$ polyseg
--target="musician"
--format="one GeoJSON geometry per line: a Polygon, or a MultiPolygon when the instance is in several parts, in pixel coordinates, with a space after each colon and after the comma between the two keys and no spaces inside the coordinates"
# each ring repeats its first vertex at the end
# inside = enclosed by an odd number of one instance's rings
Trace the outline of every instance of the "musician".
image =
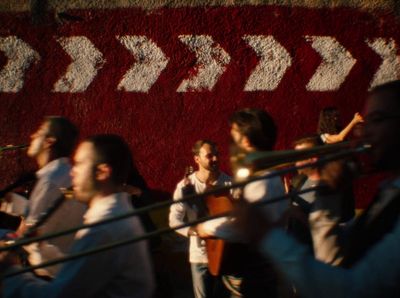
{"type": "Polygon", "coordinates": [[[253,208],[247,209],[242,205],[238,212],[248,211],[242,214],[240,223],[248,225],[245,229],[245,233],[261,250],[264,255],[272,259],[282,272],[293,281],[302,297],[364,297],[400,297],[400,256],[398,252],[400,247],[400,157],[398,153],[400,146],[400,81],[394,81],[376,87],[371,91],[366,104],[365,129],[365,140],[372,145],[371,153],[376,169],[391,172],[393,177],[383,184],[378,194],[367,209],[356,222],[350,233],[345,258],[345,269],[332,267],[314,260],[307,253],[304,248],[278,229],[273,229],[265,216],[253,208]]]}
{"type": "MultiPolygon", "coordinates": [[[[16,194],[9,193],[7,196],[12,205],[26,205],[26,211],[20,215],[24,217],[16,233],[21,237],[30,227],[34,226],[39,219],[54,203],[58,199],[63,196],[61,189],[71,187],[71,179],[69,174],[71,167],[69,158],[75,146],[78,135],[78,130],[72,122],[63,117],[52,116],[45,118],[37,130],[31,136],[31,141],[27,153],[28,156],[36,161],[38,168],[36,175],[37,180],[30,195],[29,200],[20,197],[16,194]]],[[[86,209],[84,205],[75,201],[66,201],[55,212],[40,229],[39,233],[48,233],[72,227],[82,223],[82,217],[86,209]]],[[[33,264],[37,264],[52,258],[59,256],[68,252],[73,240],[73,235],[68,235],[37,244],[30,245],[26,248],[29,253],[29,261],[33,264]]],[[[49,276],[53,276],[58,269],[58,265],[44,269],[37,270],[38,274],[49,276]]]]}
{"type": "MultiPolygon", "coordinates": [[[[208,188],[214,186],[221,186],[230,183],[231,177],[219,170],[219,155],[217,146],[213,141],[207,140],[199,140],[194,145],[192,150],[194,161],[197,166],[197,170],[186,178],[180,181],[177,185],[173,195],[173,199],[177,200],[183,197],[185,190],[192,188],[194,193],[202,193],[208,188]]],[[[208,260],[204,240],[199,238],[195,227],[189,227],[176,230],[179,234],[190,239],[189,248],[189,260],[191,267],[194,295],[197,298],[213,297],[214,283],[215,281],[208,271],[208,260]]],[[[169,223],[170,227],[175,227],[188,221],[192,221],[200,217],[207,215],[206,207],[203,201],[179,203],[171,205],[169,216],[169,223]]]]}
{"type": "MultiPolygon", "coordinates": [[[[239,293],[245,297],[277,297],[278,293],[278,280],[276,272],[268,262],[264,262],[262,258],[256,253],[243,246],[242,250],[235,260],[230,260],[231,263],[236,263],[233,267],[232,274],[226,274],[223,278],[225,284],[234,296],[239,293]]],[[[277,134],[277,128],[271,116],[263,110],[247,108],[234,113],[230,118],[231,132],[231,136],[234,142],[239,149],[246,153],[261,151],[269,151],[273,149],[277,134]]],[[[261,180],[251,183],[244,187],[242,197],[249,202],[254,202],[266,200],[277,196],[284,195],[285,191],[282,181],[279,176],[274,178],[261,180]]],[[[199,225],[199,229],[200,236],[205,237],[212,235],[233,242],[240,241],[234,231],[232,225],[232,220],[224,222],[213,229],[206,223],[199,225]]],[[[275,221],[281,219],[288,206],[288,202],[278,202],[266,207],[270,220],[275,221]]],[[[258,175],[266,175],[268,171],[263,171],[258,175]]]]}
{"type": "MultiPolygon", "coordinates": [[[[299,174],[305,175],[307,178],[304,182],[297,190],[303,190],[312,187],[320,186],[317,191],[312,191],[298,195],[294,203],[301,207],[308,219],[312,237],[313,249],[316,259],[320,260],[327,263],[337,265],[342,261],[341,245],[339,243],[339,238],[341,234],[341,226],[353,218],[354,214],[354,198],[352,186],[352,179],[345,161],[342,160],[338,161],[332,161],[321,170],[319,167],[307,167],[298,170],[299,174]],[[326,168],[334,168],[337,174],[334,178],[329,178],[329,183],[327,183],[326,168]],[[340,184],[340,187],[335,187],[331,184],[340,184]]],[[[294,143],[295,150],[303,150],[312,148],[322,144],[318,135],[311,135],[297,139],[294,143]]],[[[301,166],[307,163],[316,162],[318,158],[313,156],[313,158],[296,162],[296,166],[301,166]]],[[[305,237],[307,231],[303,230],[305,237]]]]}
{"type": "MultiPolygon", "coordinates": [[[[301,243],[307,246],[310,250],[310,252],[314,252],[313,247],[313,243],[308,220],[314,202],[316,197],[316,191],[312,191],[296,195],[291,196],[291,203],[288,218],[287,231],[301,243]]],[[[320,173],[317,167],[305,167],[307,168],[298,169],[296,176],[292,177],[288,186],[288,191],[294,192],[318,186],[320,182],[320,173]]],[[[323,144],[319,135],[309,135],[296,139],[293,144],[294,150],[303,150],[318,146],[323,144]]],[[[316,161],[316,158],[309,159],[296,162],[296,166],[301,166],[308,163],[316,161]]]]}
{"type": "MultiPolygon", "coordinates": [[[[77,298],[104,297],[126,297],[151,298],[154,287],[152,269],[146,242],[142,241],[127,245],[121,246],[96,254],[94,254],[65,263],[52,282],[46,282],[36,278],[30,273],[14,276],[3,281],[3,297],[23,298],[48,297],[73,297],[77,298]]],[[[87,139],[80,144],[74,156],[74,165],[71,172],[73,188],[76,198],[88,205],[88,209],[84,216],[84,223],[87,224],[99,221],[125,213],[132,209],[129,194],[120,192],[128,176],[131,156],[129,147],[120,137],[113,135],[97,135],[87,139]]],[[[78,231],[75,236],[75,240],[71,250],[71,254],[89,250],[104,245],[138,236],[144,233],[138,217],[131,217],[107,224],[78,231]]],[[[9,272],[18,268],[13,262],[12,253],[1,253],[1,273],[9,272]]]]}

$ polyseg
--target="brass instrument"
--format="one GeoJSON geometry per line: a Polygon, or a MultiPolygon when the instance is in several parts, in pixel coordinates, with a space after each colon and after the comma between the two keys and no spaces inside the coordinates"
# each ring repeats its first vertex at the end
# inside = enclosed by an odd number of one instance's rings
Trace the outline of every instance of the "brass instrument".
{"type": "MultiPolygon", "coordinates": [[[[291,150],[271,151],[250,153],[238,160],[238,165],[236,165],[235,177],[240,181],[249,177],[256,172],[264,170],[274,170],[292,166],[298,161],[305,160],[315,157],[321,158],[320,164],[331,160],[338,159],[355,154],[366,152],[372,147],[368,144],[364,144],[356,146],[350,142],[344,142],[340,143],[323,145],[301,150],[291,150]]],[[[314,162],[307,166],[315,166],[314,162]]]]}
{"type": "Polygon", "coordinates": [[[9,145],[1,147],[0,148],[0,155],[3,152],[8,151],[21,150],[25,149],[29,147],[29,144],[23,144],[21,145],[9,145]]]}

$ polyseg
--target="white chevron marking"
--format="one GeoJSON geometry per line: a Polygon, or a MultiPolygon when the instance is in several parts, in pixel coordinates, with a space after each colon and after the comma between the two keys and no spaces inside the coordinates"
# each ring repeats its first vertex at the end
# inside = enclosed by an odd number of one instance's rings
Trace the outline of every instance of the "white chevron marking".
{"type": "Polygon", "coordinates": [[[321,55],[322,61],[313,76],[308,83],[306,87],[308,91],[334,91],[339,89],[357,60],[352,57],[351,53],[344,48],[334,37],[328,36],[306,36],[307,41],[311,42],[312,47],[321,55]]]}
{"type": "Polygon", "coordinates": [[[270,90],[275,90],[278,86],[287,69],[291,66],[291,58],[286,49],[271,36],[255,35],[247,35],[242,38],[256,51],[257,56],[261,58],[259,63],[249,77],[245,86],[244,91],[270,90]]]}
{"type": "Polygon", "coordinates": [[[164,54],[162,50],[151,40],[144,36],[124,36],[120,37],[117,37],[122,44],[130,51],[135,58],[136,62],[124,75],[117,88],[119,90],[124,90],[132,92],[148,92],[168,63],[169,59],[164,54]]]}
{"type": "Polygon", "coordinates": [[[211,37],[207,35],[182,35],[178,37],[183,43],[187,45],[190,50],[195,53],[197,59],[195,67],[190,72],[189,78],[183,80],[177,90],[179,92],[190,92],[203,91],[207,90],[211,91],[220,77],[226,69],[226,65],[229,64],[231,58],[227,52],[219,45],[215,43],[211,37]]]}
{"type": "Polygon", "coordinates": [[[377,38],[373,40],[366,40],[366,42],[370,48],[371,48],[382,58],[382,62],[376,73],[375,73],[372,81],[370,85],[370,89],[376,86],[390,81],[400,79],[400,56],[397,55],[398,51],[398,48],[395,41],[391,38],[389,39],[381,38],[377,38]]]}
{"type": "Polygon", "coordinates": [[[26,70],[28,69],[32,62],[36,62],[40,60],[39,54],[34,50],[26,43],[20,39],[15,36],[10,36],[6,37],[0,37],[0,51],[4,52],[5,55],[8,59],[7,63],[0,72],[0,92],[6,92],[15,93],[21,90],[23,86],[24,82],[24,75],[26,70]]]}
{"type": "Polygon", "coordinates": [[[68,67],[66,72],[54,85],[53,92],[69,92],[73,93],[82,92],[86,90],[97,74],[98,70],[101,69],[105,61],[102,54],[92,43],[89,39],[84,36],[75,36],[71,37],[62,37],[57,40],[72,59],[72,63],[68,67]]]}

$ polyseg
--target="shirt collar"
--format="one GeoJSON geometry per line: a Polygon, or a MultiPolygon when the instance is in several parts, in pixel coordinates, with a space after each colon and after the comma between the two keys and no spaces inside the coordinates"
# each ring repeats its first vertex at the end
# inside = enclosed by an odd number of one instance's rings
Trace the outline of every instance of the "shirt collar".
{"type": "MultiPolygon", "coordinates": [[[[211,185],[212,186],[213,186],[217,185],[222,184],[223,180],[222,172],[220,170],[218,177],[211,185]]],[[[199,179],[196,174],[196,172],[194,172],[193,175],[194,179],[199,183],[205,185],[206,185],[206,183],[199,180],[199,179]]]]}
{"type": "Polygon", "coordinates": [[[56,168],[57,168],[62,164],[69,164],[69,158],[65,157],[61,157],[63,158],[60,158],[53,160],[37,171],[36,174],[37,178],[40,178],[46,175],[52,171],[56,168]]]}
{"type": "MultiPolygon", "coordinates": [[[[94,222],[103,219],[109,216],[111,211],[118,203],[122,199],[127,199],[129,194],[120,192],[121,193],[114,193],[105,197],[97,198],[93,199],[90,203],[90,206],[84,216],[84,223],[94,222]]],[[[125,212],[129,211],[125,208],[122,208],[125,212]]]]}

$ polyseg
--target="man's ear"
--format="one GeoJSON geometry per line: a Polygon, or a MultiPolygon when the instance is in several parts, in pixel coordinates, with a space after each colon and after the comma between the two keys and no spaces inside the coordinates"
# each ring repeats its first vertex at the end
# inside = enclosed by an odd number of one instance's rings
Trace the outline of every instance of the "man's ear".
{"type": "Polygon", "coordinates": [[[96,180],[100,181],[104,181],[110,178],[111,177],[112,169],[108,164],[103,163],[98,165],[97,164],[96,175],[96,180]]]}
{"type": "Polygon", "coordinates": [[[44,145],[43,143],[44,148],[50,148],[55,144],[56,140],[56,138],[52,137],[46,137],[45,140],[44,145]]]}
{"type": "Polygon", "coordinates": [[[199,162],[199,156],[197,155],[195,155],[194,158],[195,163],[198,164],[199,162]]]}
{"type": "Polygon", "coordinates": [[[248,137],[246,136],[242,136],[240,141],[242,144],[241,143],[242,147],[243,148],[248,148],[252,146],[250,142],[248,137]]]}

